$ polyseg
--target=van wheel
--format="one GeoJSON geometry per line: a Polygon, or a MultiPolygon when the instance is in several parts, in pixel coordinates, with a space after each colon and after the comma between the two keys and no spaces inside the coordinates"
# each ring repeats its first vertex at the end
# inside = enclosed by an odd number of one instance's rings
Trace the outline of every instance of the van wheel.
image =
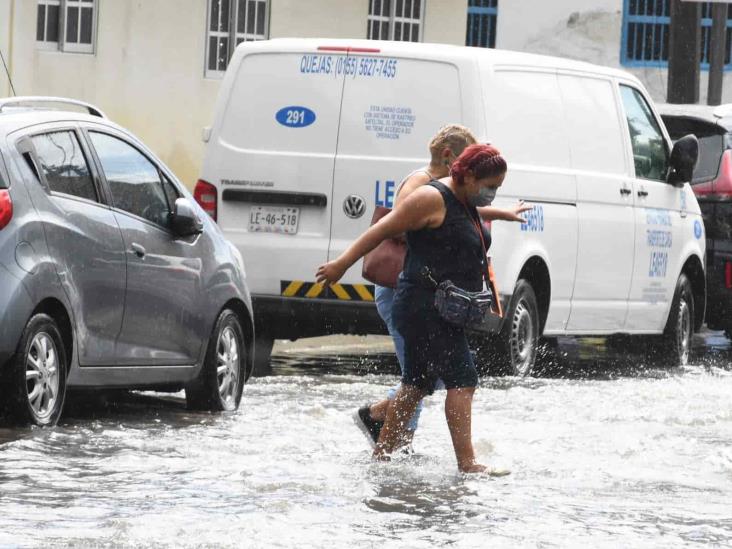
{"type": "Polygon", "coordinates": [[[662,336],[653,338],[651,349],[653,356],[664,360],[668,366],[683,366],[688,364],[691,356],[694,318],[694,302],[692,286],[687,276],[682,273],[678,279],[668,319],[662,336]]]}
{"type": "Polygon", "coordinates": [[[530,375],[534,368],[539,348],[539,309],[535,294],[531,285],[526,279],[519,279],[510,303],[506,311],[501,330],[497,336],[490,336],[482,339],[476,346],[477,357],[482,366],[479,370],[500,374],[512,375],[522,377],[530,375]]]}
{"type": "Polygon", "coordinates": [[[22,425],[52,426],[56,424],[61,414],[65,400],[68,365],[66,351],[56,322],[47,314],[37,314],[32,317],[24,329],[15,355],[9,363],[8,375],[0,392],[0,401],[4,402],[6,418],[13,424],[22,425]]]}
{"type": "Polygon", "coordinates": [[[233,311],[226,309],[219,316],[216,322],[209,341],[203,366],[197,379],[186,386],[186,401],[189,409],[220,411],[232,411],[238,408],[243,390],[244,376],[243,366],[247,355],[243,333],[239,319],[233,311]]]}
{"type": "Polygon", "coordinates": [[[252,376],[256,377],[260,377],[272,374],[271,357],[274,341],[273,337],[265,333],[257,333],[255,337],[254,350],[254,363],[252,376]]]}

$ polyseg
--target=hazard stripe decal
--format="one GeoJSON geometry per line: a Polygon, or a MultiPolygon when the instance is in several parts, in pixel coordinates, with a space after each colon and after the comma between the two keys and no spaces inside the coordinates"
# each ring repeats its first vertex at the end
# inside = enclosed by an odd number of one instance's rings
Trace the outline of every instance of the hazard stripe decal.
{"type": "Polygon", "coordinates": [[[344,301],[371,302],[375,301],[374,294],[374,285],[356,284],[341,284],[325,285],[313,282],[299,281],[281,281],[281,295],[284,297],[293,297],[313,299],[327,299],[344,301]]]}

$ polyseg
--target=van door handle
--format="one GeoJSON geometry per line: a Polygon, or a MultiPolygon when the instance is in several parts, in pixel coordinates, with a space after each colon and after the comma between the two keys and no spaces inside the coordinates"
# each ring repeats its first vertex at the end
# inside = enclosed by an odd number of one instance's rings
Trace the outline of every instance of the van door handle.
{"type": "Polygon", "coordinates": [[[644,197],[648,196],[648,192],[642,189],[637,192],[637,195],[640,197],[644,197]]]}
{"type": "Polygon", "coordinates": [[[630,195],[632,191],[631,190],[629,187],[622,187],[620,190],[620,194],[623,195],[630,195]]]}
{"type": "Polygon", "coordinates": [[[133,253],[140,258],[144,258],[146,251],[144,247],[143,246],[136,243],[132,243],[130,252],[133,253]]]}

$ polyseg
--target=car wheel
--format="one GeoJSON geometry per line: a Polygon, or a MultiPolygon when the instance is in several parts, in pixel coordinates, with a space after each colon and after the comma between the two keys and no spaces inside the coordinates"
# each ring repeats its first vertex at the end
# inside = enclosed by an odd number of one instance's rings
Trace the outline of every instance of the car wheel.
{"type": "Polygon", "coordinates": [[[519,279],[509,305],[506,311],[501,330],[498,336],[488,336],[476,345],[476,352],[479,363],[480,369],[495,373],[524,377],[531,374],[535,365],[539,348],[539,338],[540,324],[538,304],[531,284],[526,279],[519,279]]]}
{"type": "Polygon", "coordinates": [[[692,340],[694,328],[694,305],[693,290],[690,282],[686,275],[682,273],[678,279],[667,322],[662,336],[654,339],[651,348],[653,356],[663,359],[670,366],[687,365],[690,360],[692,348],[692,340]]]}
{"type": "Polygon", "coordinates": [[[10,364],[0,398],[4,403],[6,416],[13,424],[24,425],[51,426],[56,424],[62,412],[66,393],[66,381],[68,366],[66,350],[56,322],[47,314],[37,314],[30,319],[23,332],[15,355],[10,364]]]}
{"type": "Polygon", "coordinates": [[[209,341],[203,366],[197,379],[186,387],[186,398],[188,407],[192,409],[219,411],[232,411],[238,408],[241,398],[245,376],[244,366],[246,362],[246,346],[240,322],[236,314],[232,311],[227,309],[220,314],[216,322],[209,341]]]}

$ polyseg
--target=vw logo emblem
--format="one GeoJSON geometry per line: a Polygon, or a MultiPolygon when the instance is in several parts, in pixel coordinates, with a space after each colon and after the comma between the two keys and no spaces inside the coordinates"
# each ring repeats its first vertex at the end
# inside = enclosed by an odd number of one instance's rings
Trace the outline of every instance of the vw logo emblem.
{"type": "Polygon", "coordinates": [[[355,219],[360,218],[365,212],[366,208],[366,204],[364,199],[357,195],[349,195],[345,200],[343,206],[344,211],[346,215],[350,218],[355,219]]]}

